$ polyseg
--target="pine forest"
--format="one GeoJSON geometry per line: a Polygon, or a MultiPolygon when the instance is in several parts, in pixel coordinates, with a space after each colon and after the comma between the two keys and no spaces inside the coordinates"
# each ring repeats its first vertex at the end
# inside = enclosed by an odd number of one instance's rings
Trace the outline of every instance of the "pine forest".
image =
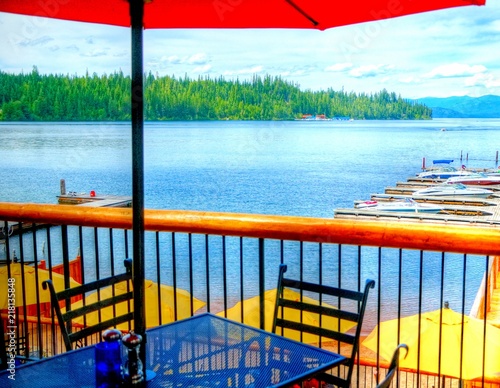
{"type": "MultiPolygon", "coordinates": [[[[175,120],[292,120],[308,115],[323,115],[329,118],[346,118],[358,120],[381,119],[396,120],[405,119],[414,120],[432,118],[432,110],[424,105],[408,100],[385,90],[371,94],[337,91],[330,88],[321,91],[301,90],[298,85],[284,80],[280,77],[254,75],[249,81],[217,79],[207,77],[195,79],[170,76],[160,76],[149,73],[144,78],[145,121],[175,120]]],[[[30,73],[12,74],[0,71],[0,121],[130,121],[130,77],[118,72],[108,75],[87,74],[83,76],[57,75],[42,75],[35,66],[30,73]]]]}

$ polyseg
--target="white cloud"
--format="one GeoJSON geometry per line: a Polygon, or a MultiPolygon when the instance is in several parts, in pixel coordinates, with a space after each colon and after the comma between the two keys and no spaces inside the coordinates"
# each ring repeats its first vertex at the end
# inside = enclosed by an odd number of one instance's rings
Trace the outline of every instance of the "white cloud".
{"type": "Polygon", "coordinates": [[[223,75],[228,76],[245,75],[249,75],[258,73],[262,73],[264,70],[263,66],[259,65],[260,66],[254,66],[249,68],[245,68],[238,70],[229,70],[224,72],[223,75]]]}
{"type": "MultiPolygon", "coordinates": [[[[193,65],[206,65],[209,61],[205,53],[198,53],[188,56],[183,56],[181,57],[177,55],[163,56],[160,58],[159,62],[167,64],[176,65],[186,64],[193,65]]],[[[153,62],[158,62],[157,60],[153,62]]]]}
{"type": "Polygon", "coordinates": [[[411,76],[407,76],[405,77],[399,78],[398,81],[405,84],[417,84],[421,83],[421,79],[417,77],[411,76]]]}
{"type": "Polygon", "coordinates": [[[292,70],[284,71],[280,72],[280,76],[285,77],[302,77],[309,74],[306,70],[300,69],[298,70],[292,70]]]}
{"type": "Polygon", "coordinates": [[[26,39],[18,42],[19,45],[24,47],[37,46],[43,46],[47,43],[54,40],[52,37],[46,36],[42,36],[36,39],[26,39]]]}
{"type": "Polygon", "coordinates": [[[79,47],[75,44],[72,44],[67,46],[66,45],[65,49],[71,52],[75,52],[75,53],[79,51],[79,47]]]}
{"type": "Polygon", "coordinates": [[[206,54],[202,53],[198,53],[191,56],[187,59],[187,63],[192,64],[198,64],[196,65],[206,64],[208,61],[206,54]]]}
{"type": "Polygon", "coordinates": [[[480,86],[488,88],[493,88],[500,87],[500,78],[496,78],[491,74],[483,73],[479,73],[481,74],[476,74],[471,77],[467,78],[465,81],[465,85],[469,87],[475,87],[480,86]]]}
{"type": "Polygon", "coordinates": [[[194,73],[206,73],[210,72],[210,71],[212,67],[210,64],[206,64],[204,65],[195,67],[192,71],[194,73]]]}
{"type": "Polygon", "coordinates": [[[424,76],[430,78],[460,77],[469,76],[477,74],[486,72],[487,68],[482,65],[472,65],[457,63],[450,64],[439,66],[433,69],[424,76]]]}
{"type": "Polygon", "coordinates": [[[330,72],[341,72],[352,68],[354,64],[350,63],[338,63],[333,65],[332,65],[325,68],[325,71],[330,72]]]}
{"type": "Polygon", "coordinates": [[[161,57],[160,61],[163,62],[173,64],[178,64],[182,63],[182,59],[175,55],[170,55],[172,56],[165,56],[161,57]]]}
{"type": "Polygon", "coordinates": [[[394,65],[377,64],[379,65],[370,65],[360,66],[349,71],[349,75],[356,78],[374,77],[382,74],[386,74],[390,70],[394,69],[394,65]]]}
{"type": "Polygon", "coordinates": [[[96,49],[96,50],[87,51],[87,52],[80,54],[84,57],[97,57],[104,56],[108,55],[108,52],[100,49],[96,49]]]}

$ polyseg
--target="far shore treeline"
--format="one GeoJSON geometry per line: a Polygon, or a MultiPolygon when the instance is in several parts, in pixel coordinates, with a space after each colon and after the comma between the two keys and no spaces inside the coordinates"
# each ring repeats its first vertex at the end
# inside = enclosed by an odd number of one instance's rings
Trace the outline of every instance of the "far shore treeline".
{"type": "MultiPolygon", "coordinates": [[[[372,119],[430,119],[433,111],[424,105],[408,100],[385,90],[371,94],[337,91],[330,88],[321,91],[301,90],[298,85],[284,80],[280,77],[256,76],[247,81],[203,78],[193,79],[149,74],[144,77],[145,121],[176,120],[292,120],[306,114],[323,115],[329,118],[372,119]]],[[[35,66],[30,73],[12,74],[0,71],[0,121],[121,121],[130,120],[130,77],[120,72],[100,76],[96,74],[83,76],[59,75],[42,75],[35,66]]]]}

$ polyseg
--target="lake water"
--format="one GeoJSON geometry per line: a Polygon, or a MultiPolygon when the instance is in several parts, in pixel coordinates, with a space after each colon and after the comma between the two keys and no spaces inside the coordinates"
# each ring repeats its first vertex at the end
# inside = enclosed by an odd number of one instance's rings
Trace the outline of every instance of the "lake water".
{"type": "MultiPolygon", "coordinates": [[[[196,122],[145,123],[145,207],[152,209],[179,209],[324,217],[333,217],[334,208],[352,208],[354,200],[369,199],[371,193],[383,193],[385,188],[420,172],[423,157],[429,165],[433,159],[455,159],[454,166],[465,164],[469,167],[496,167],[496,154],[500,147],[500,119],[444,119],[429,121],[388,121],[196,122]]],[[[60,179],[65,179],[67,191],[88,192],[92,190],[102,194],[131,195],[131,134],[129,123],[0,123],[0,154],[2,169],[0,188],[0,201],[56,204],[60,179]]],[[[440,282],[440,259],[433,256],[425,259],[426,286],[437,299],[440,282]]],[[[483,259],[469,265],[467,284],[467,309],[471,305],[484,271],[483,259]]],[[[462,258],[458,257],[447,264],[447,287],[455,287],[453,299],[460,300],[454,279],[461,279],[462,258]]],[[[418,298],[418,267],[405,268],[404,286],[412,292],[407,299],[418,298]]],[[[394,254],[384,266],[388,271],[397,270],[397,258],[394,254]]],[[[397,295],[397,283],[383,285],[387,295],[397,295]]],[[[376,266],[366,266],[364,277],[377,278],[376,266]]],[[[179,286],[188,288],[187,280],[181,278],[179,286]]],[[[275,280],[269,276],[267,287],[273,287],[275,280]]],[[[377,262],[376,256],[365,256],[367,261],[377,262]]],[[[344,263],[343,270],[349,276],[350,266],[344,263]]],[[[198,297],[203,297],[204,286],[200,284],[198,297]]],[[[204,250],[202,240],[198,247],[202,258],[204,250]]],[[[418,260],[405,260],[412,265],[418,265],[418,260]]],[[[249,266],[248,282],[253,277],[249,266]]],[[[229,283],[229,289],[238,289],[229,283]]]]}
{"type": "MultiPolygon", "coordinates": [[[[368,199],[371,193],[381,193],[385,188],[420,171],[423,156],[429,165],[432,159],[455,158],[455,165],[466,164],[470,167],[495,167],[496,153],[500,147],[500,119],[481,120],[473,119],[444,119],[429,121],[381,121],[203,122],[145,123],[145,204],[146,208],[175,209],[332,217],[335,208],[353,207],[353,200],[368,199]],[[460,162],[461,155],[469,160],[460,162]]],[[[60,179],[65,179],[67,190],[87,193],[91,190],[104,194],[131,195],[131,142],[130,125],[123,123],[0,123],[0,155],[2,162],[2,179],[0,185],[0,201],[56,203],[60,179]]]]}

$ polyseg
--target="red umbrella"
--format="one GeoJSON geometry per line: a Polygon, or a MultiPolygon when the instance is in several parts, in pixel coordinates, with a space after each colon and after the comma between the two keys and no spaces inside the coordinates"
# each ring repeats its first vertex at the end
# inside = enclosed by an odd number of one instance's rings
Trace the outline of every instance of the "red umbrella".
{"type": "MultiPolygon", "coordinates": [[[[384,0],[350,1],[316,0],[145,0],[138,3],[144,3],[144,28],[312,28],[322,30],[333,27],[396,17],[440,9],[469,5],[484,5],[486,0],[384,0]]],[[[95,23],[125,26],[131,26],[128,0],[1,0],[0,11],[95,23]]]]}
{"type": "Polygon", "coordinates": [[[144,28],[298,28],[323,30],[332,27],[390,18],[440,9],[470,5],[484,5],[486,0],[368,0],[362,1],[318,0],[63,0],[0,0],[0,12],[6,12],[52,18],[122,26],[131,26],[132,36],[132,83],[131,87],[132,103],[133,226],[134,288],[136,294],[134,299],[135,329],[137,333],[144,334],[145,329],[144,292],[144,199],[143,114],[143,38],[142,33],[144,28]]]}

